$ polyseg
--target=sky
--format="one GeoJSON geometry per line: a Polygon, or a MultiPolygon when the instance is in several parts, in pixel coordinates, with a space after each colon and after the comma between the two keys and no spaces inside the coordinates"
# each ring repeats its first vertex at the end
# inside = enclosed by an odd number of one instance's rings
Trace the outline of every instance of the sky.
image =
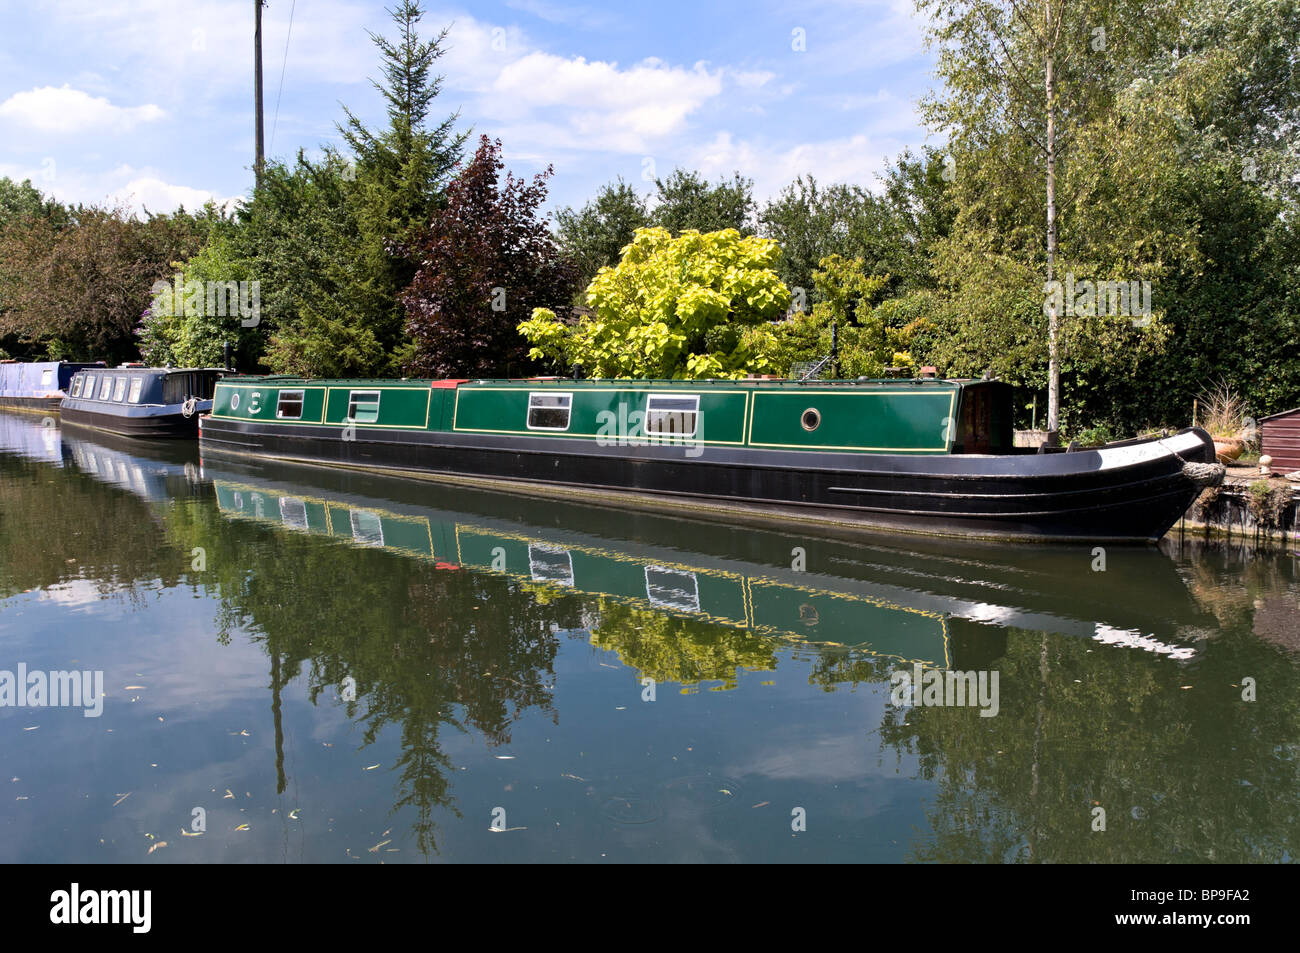
{"type": "MultiPolygon", "coordinates": [[[[459,111],[459,129],[501,139],[508,168],[526,176],[553,166],[549,207],[581,205],[619,176],[648,194],[654,178],[680,167],[697,170],[712,180],[739,172],[753,180],[760,203],[801,175],[875,188],[878,174],[904,149],[932,144],[917,115],[917,102],[932,84],[932,59],[911,0],[751,0],[744,2],[684,0],[590,5],[559,0],[491,0],[446,4],[428,0],[421,30],[428,35],[450,28],[438,69],[445,77],[432,116],[459,111]]],[[[64,202],[113,203],[160,212],[246,196],[253,182],[253,0],[0,0],[0,176],[26,180],[64,202]]],[[[323,143],[336,143],[344,104],[373,128],[384,126],[384,105],[369,80],[381,77],[379,56],[366,31],[394,36],[396,28],[379,0],[271,0],[263,14],[264,107],[267,157],[290,159],[301,149],[316,157],[323,143]]]]}

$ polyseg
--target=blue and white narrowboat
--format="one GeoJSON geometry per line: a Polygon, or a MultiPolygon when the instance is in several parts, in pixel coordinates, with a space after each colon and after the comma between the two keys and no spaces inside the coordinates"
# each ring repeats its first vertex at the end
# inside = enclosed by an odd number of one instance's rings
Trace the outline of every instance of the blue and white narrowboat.
{"type": "Polygon", "coordinates": [[[90,427],[125,436],[152,437],[197,437],[199,415],[210,412],[216,383],[227,372],[214,368],[155,368],[125,365],[117,368],[90,368],[81,370],[73,377],[67,396],[62,402],[61,415],[64,423],[90,427]]]}

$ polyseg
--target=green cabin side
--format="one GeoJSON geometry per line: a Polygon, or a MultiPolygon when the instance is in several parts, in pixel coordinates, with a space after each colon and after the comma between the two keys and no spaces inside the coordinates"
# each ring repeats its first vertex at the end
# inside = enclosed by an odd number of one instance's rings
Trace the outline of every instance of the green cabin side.
{"type": "Polygon", "coordinates": [[[1011,451],[1011,388],[997,381],[848,381],[844,382],[541,380],[462,381],[400,380],[324,380],[237,377],[218,383],[213,418],[294,426],[358,427],[587,440],[603,445],[675,444],[765,449],[908,454],[1003,453],[1011,451]]]}

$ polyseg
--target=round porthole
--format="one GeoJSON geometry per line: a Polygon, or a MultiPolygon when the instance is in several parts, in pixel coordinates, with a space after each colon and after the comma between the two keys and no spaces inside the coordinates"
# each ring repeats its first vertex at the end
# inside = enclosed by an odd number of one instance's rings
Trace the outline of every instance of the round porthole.
{"type": "Polygon", "coordinates": [[[805,430],[810,432],[816,430],[820,423],[821,419],[820,412],[814,408],[809,408],[802,413],[801,420],[801,425],[805,430]]]}
{"type": "Polygon", "coordinates": [[[232,410],[238,410],[240,403],[240,395],[236,392],[231,395],[230,404],[232,410]]]}

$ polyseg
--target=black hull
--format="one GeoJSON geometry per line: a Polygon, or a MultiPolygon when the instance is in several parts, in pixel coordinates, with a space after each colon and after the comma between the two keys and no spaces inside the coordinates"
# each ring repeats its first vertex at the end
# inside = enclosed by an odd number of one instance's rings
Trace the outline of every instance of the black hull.
{"type": "Polygon", "coordinates": [[[63,423],[95,429],[120,436],[150,438],[166,438],[195,439],[198,435],[198,414],[187,417],[181,414],[166,414],[127,416],[90,412],[64,406],[61,417],[63,423]]]}
{"type": "Polygon", "coordinates": [[[595,447],[588,441],[382,430],[358,428],[355,440],[342,441],[339,428],[258,424],[207,417],[201,428],[201,449],[381,470],[398,470],[429,477],[512,482],[529,492],[592,496],[658,507],[669,505],[699,511],[732,510],[743,514],[941,535],[1048,541],[1154,542],[1166,533],[1193,502],[1200,489],[1183,471],[1184,462],[1213,463],[1213,441],[1201,430],[1188,430],[1161,441],[1134,441],[1097,451],[996,456],[966,455],[921,456],[707,448],[691,459],[681,447],[595,447]]]}
{"type": "Polygon", "coordinates": [[[0,409],[54,416],[59,416],[62,397],[0,397],[0,409]]]}

